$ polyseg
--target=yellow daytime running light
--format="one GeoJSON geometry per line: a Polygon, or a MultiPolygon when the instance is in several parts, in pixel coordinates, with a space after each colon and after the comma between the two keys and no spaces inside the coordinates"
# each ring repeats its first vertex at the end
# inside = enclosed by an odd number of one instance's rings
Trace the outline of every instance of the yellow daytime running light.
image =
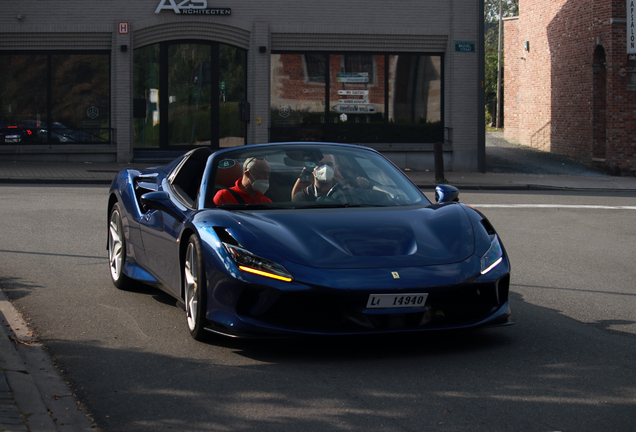
{"type": "Polygon", "coordinates": [[[503,257],[501,257],[490,266],[487,268],[481,271],[481,273],[482,275],[487,273],[499,264],[503,259],[503,257]]]}
{"type": "Polygon", "coordinates": [[[243,266],[239,266],[240,270],[258,275],[275,279],[287,282],[291,282],[292,278],[281,276],[271,273],[266,272],[248,267],[243,266]]]}

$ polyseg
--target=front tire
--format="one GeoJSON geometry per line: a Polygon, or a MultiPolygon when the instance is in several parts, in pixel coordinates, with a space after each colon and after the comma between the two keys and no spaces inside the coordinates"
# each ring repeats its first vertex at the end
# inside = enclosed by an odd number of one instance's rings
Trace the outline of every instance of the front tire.
{"type": "Polygon", "coordinates": [[[126,261],[126,245],[121,214],[119,204],[115,203],[112,208],[110,213],[109,220],[108,251],[110,274],[114,285],[119,289],[124,289],[129,288],[132,284],[132,280],[122,272],[126,261]]]}
{"type": "Polygon", "coordinates": [[[184,300],[186,312],[186,320],[191,336],[196,340],[202,341],[206,339],[208,335],[204,328],[206,321],[205,315],[206,307],[206,278],[202,255],[202,250],[199,239],[196,235],[192,235],[189,240],[186,252],[184,267],[184,300]]]}

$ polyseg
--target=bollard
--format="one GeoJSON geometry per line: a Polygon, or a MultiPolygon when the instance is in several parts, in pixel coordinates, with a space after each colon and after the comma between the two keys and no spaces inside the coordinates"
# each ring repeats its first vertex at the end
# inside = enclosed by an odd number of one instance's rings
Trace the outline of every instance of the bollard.
{"type": "Polygon", "coordinates": [[[435,172],[435,180],[437,184],[448,182],[447,181],[444,176],[444,172],[443,149],[443,142],[436,142],[434,145],[435,172]]]}

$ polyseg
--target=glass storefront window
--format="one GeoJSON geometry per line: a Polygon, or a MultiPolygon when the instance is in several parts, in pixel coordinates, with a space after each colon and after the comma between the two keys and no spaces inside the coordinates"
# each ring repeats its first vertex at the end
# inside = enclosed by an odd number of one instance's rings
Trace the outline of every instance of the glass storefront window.
{"type": "Polygon", "coordinates": [[[411,55],[391,55],[389,59],[389,121],[392,127],[392,134],[403,142],[412,142],[417,139],[425,139],[429,142],[433,142],[443,140],[441,128],[441,58],[437,56],[411,55]]]}
{"type": "Polygon", "coordinates": [[[246,100],[245,78],[246,76],[247,58],[247,54],[245,50],[224,44],[219,44],[219,147],[232,147],[243,145],[245,141],[245,123],[240,119],[239,110],[239,103],[246,100]]]}
{"type": "Polygon", "coordinates": [[[325,112],[326,80],[324,71],[326,59],[325,54],[273,54],[271,58],[271,117],[270,140],[277,141],[320,141],[325,139],[325,112]],[[321,58],[323,67],[320,65],[321,58]]]}
{"type": "Polygon", "coordinates": [[[312,53],[308,54],[304,54],[303,58],[305,65],[306,82],[320,83],[324,84],[325,82],[326,69],[325,56],[324,54],[317,54],[312,53]]]}
{"type": "MultiPolygon", "coordinates": [[[[347,73],[357,73],[366,74],[367,78],[366,84],[373,85],[376,83],[375,77],[376,66],[376,56],[370,55],[371,54],[347,54],[342,56],[343,69],[342,72],[347,73]]],[[[382,56],[377,56],[378,57],[384,57],[382,56]]]]}
{"type": "Polygon", "coordinates": [[[169,66],[168,81],[168,141],[170,145],[180,146],[211,145],[211,94],[212,84],[210,79],[211,61],[211,46],[200,44],[175,44],[168,47],[168,62],[169,66]]]}
{"type": "Polygon", "coordinates": [[[330,103],[331,140],[339,142],[383,142],[385,126],[385,96],[384,81],[385,55],[355,54],[330,55],[331,80],[330,103]]]}
{"type": "Polygon", "coordinates": [[[159,58],[159,43],[134,50],[133,59],[134,76],[133,81],[133,94],[134,102],[133,115],[134,119],[133,124],[134,134],[133,138],[134,146],[140,148],[158,148],[160,139],[159,92],[160,75],[159,58]]]}
{"type": "Polygon", "coordinates": [[[15,54],[17,55],[3,55],[0,59],[4,66],[0,70],[0,144],[30,144],[45,141],[46,136],[41,136],[40,131],[46,119],[47,93],[47,56],[38,54],[32,55],[15,54]]]}
{"type": "Polygon", "coordinates": [[[108,53],[40,53],[36,54],[0,54],[0,61],[4,65],[0,70],[0,144],[31,144],[44,143],[55,144],[110,143],[110,66],[108,53]],[[50,86],[51,94],[47,94],[50,86]]]}
{"type": "Polygon", "coordinates": [[[197,146],[231,147],[245,144],[245,122],[239,118],[239,108],[246,98],[246,79],[247,57],[245,50],[222,43],[203,41],[181,43],[175,40],[135,49],[133,60],[134,127],[134,149],[145,149],[180,150],[197,146]]]}
{"type": "Polygon", "coordinates": [[[61,54],[51,56],[51,86],[52,92],[51,121],[51,142],[108,142],[110,121],[109,57],[101,54],[61,54]]]}
{"type": "Polygon", "coordinates": [[[271,59],[271,110],[270,141],[321,140],[354,143],[431,143],[443,140],[442,103],[442,57],[438,55],[408,54],[393,55],[381,54],[326,54],[306,53],[302,54],[274,53],[271,59]]]}

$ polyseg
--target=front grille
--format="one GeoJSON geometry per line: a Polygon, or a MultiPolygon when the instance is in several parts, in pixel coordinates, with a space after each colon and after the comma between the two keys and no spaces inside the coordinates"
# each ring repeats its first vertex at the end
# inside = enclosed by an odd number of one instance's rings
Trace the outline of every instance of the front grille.
{"type": "Polygon", "coordinates": [[[391,330],[439,329],[463,326],[478,322],[486,318],[501,304],[507,300],[508,280],[507,276],[498,283],[494,282],[485,284],[469,283],[446,287],[420,288],[413,291],[429,293],[426,308],[413,312],[403,312],[398,309],[386,314],[378,313],[366,313],[365,307],[368,299],[368,293],[361,294],[344,290],[285,292],[266,287],[250,287],[244,290],[237,305],[237,313],[276,327],[328,333],[363,332],[391,330]]]}

